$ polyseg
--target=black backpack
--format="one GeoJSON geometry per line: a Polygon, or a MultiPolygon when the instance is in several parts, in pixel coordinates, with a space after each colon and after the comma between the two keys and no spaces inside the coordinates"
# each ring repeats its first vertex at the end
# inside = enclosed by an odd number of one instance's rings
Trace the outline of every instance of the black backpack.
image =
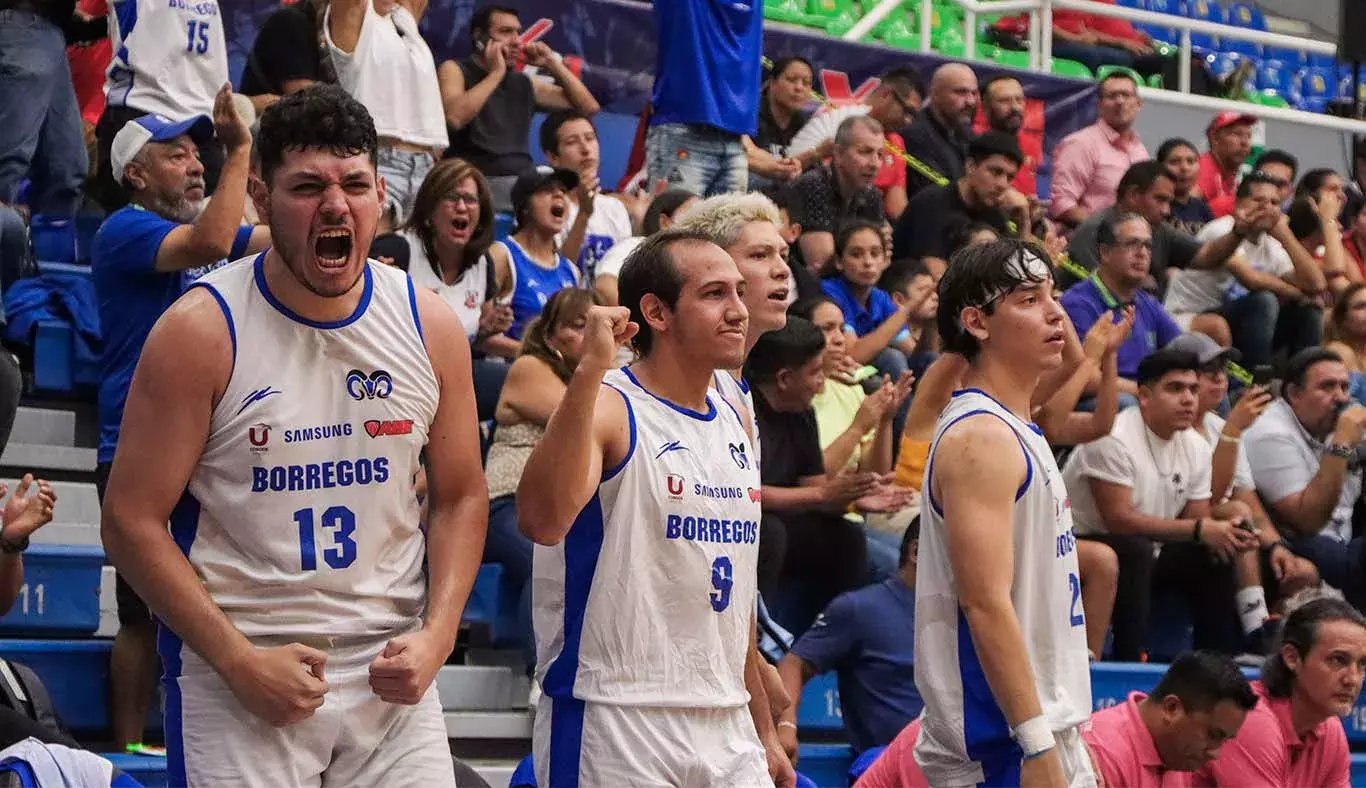
{"type": "Polygon", "coordinates": [[[28,666],[0,658],[0,704],[8,707],[33,720],[49,730],[68,736],[68,732],[57,714],[48,692],[41,679],[28,666]]]}

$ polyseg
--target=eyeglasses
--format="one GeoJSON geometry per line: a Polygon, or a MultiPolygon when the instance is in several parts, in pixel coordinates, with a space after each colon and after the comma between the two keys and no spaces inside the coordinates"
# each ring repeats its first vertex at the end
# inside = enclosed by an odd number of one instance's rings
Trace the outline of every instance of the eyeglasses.
{"type": "Polygon", "coordinates": [[[1113,245],[1126,251],[1133,251],[1144,250],[1151,251],[1153,247],[1153,242],[1149,239],[1132,238],[1130,239],[1117,239],[1113,245]]]}
{"type": "Polygon", "coordinates": [[[1132,100],[1137,98],[1137,93],[1129,91],[1108,91],[1101,94],[1100,98],[1103,100],[1132,100]]]}
{"type": "Polygon", "coordinates": [[[452,193],[443,197],[443,201],[461,204],[471,208],[479,205],[480,199],[478,195],[463,193],[452,193]]]}

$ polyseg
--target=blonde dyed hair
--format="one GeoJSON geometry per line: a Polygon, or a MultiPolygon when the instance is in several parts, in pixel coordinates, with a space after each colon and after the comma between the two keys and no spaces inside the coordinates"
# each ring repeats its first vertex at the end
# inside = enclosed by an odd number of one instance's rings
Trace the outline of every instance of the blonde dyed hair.
{"type": "Polygon", "coordinates": [[[672,228],[689,231],[706,236],[708,240],[725,250],[738,242],[746,226],[754,221],[768,221],[776,227],[782,224],[779,211],[774,202],[762,194],[755,193],[727,193],[700,200],[675,216],[672,228]]]}

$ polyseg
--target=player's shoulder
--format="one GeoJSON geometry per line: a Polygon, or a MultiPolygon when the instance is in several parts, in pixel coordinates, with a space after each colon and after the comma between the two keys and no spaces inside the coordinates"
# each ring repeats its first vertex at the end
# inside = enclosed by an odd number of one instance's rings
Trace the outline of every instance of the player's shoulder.
{"type": "Polygon", "coordinates": [[[934,453],[936,469],[970,469],[973,474],[1007,473],[1024,466],[1020,437],[1001,415],[985,409],[960,415],[942,428],[934,453]]]}

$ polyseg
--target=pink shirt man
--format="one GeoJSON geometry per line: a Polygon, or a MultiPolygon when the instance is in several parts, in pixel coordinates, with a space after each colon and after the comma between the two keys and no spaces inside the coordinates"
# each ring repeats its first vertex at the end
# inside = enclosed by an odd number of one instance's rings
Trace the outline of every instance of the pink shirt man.
{"type": "Polygon", "coordinates": [[[1082,734],[1108,788],[1187,788],[1192,785],[1190,773],[1167,769],[1163,764],[1151,735],[1140,714],[1138,704],[1147,697],[1144,693],[1132,692],[1126,702],[1093,714],[1090,728],[1082,734]]]}
{"type": "Polygon", "coordinates": [[[1237,786],[1241,788],[1350,788],[1350,755],[1343,725],[1338,718],[1329,718],[1308,732],[1303,739],[1297,736],[1292,725],[1289,698],[1273,698],[1268,696],[1262,683],[1258,681],[1251,684],[1259,699],[1257,706],[1248,713],[1238,736],[1224,745],[1218,758],[1195,775],[1195,786],[1237,786]]]}
{"type": "Polygon", "coordinates": [[[1149,154],[1134,129],[1122,135],[1101,120],[1093,125],[1073,133],[1064,139],[1055,152],[1052,178],[1050,215],[1056,217],[1076,207],[1089,216],[1116,203],[1116,189],[1121,179],[1132,164],[1150,159],[1149,154]]]}
{"type": "Polygon", "coordinates": [[[863,774],[855,784],[855,788],[930,788],[914,757],[914,749],[920,729],[920,722],[917,718],[899,733],[883,753],[863,774]]]}

